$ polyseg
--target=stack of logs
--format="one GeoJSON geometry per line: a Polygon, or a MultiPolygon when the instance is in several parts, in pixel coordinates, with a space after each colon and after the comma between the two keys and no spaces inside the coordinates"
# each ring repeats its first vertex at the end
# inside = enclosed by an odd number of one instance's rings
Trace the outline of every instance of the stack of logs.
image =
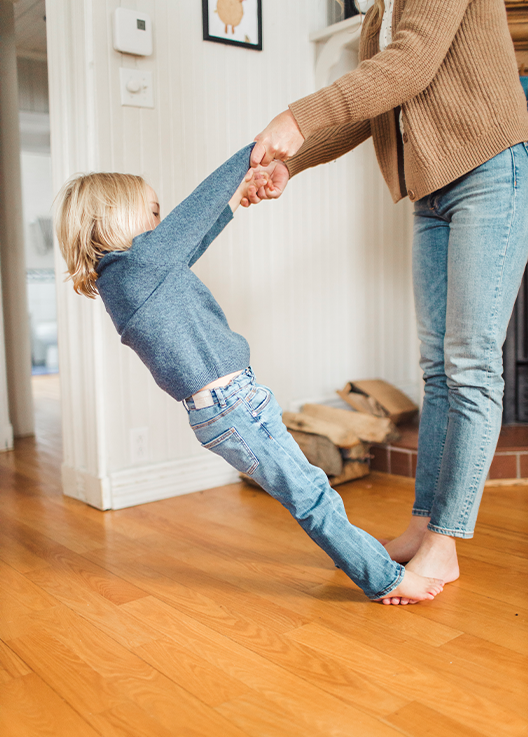
{"type": "Polygon", "coordinates": [[[332,486],[364,476],[369,473],[370,444],[391,442],[399,437],[394,423],[387,417],[377,417],[367,413],[341,409],[319,404],[306,404],[299,413],[287,412],[283,413],[283,421],[310,463],[323,469],[329,477],[332,486]]]}

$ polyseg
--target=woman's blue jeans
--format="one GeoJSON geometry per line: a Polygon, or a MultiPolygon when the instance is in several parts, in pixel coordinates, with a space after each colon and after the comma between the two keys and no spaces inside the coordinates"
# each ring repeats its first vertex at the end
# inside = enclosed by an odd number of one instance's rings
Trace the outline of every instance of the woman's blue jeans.
{"type": "Polygon", "coordinates": [[[506,150],[454,182],[415,203],[413,258],[413,278],[425,392],[420,424],[415,499],[412,515],[430,517],[429,530],[463,539],[472,537],[483,489],[501,428],[503,388],[502,367],[502,347],[528,256],[528,144],[521,143],[506,150]]]}
{"type": "Polygon", "coordinates": [[[210,390],[212,405],[198,409],[193,398],[185,400],[190,424],[202,446],[221,456],[238,471],[249,475],[268,493],[284,505],[307,533],[365,593],[370,599],[378,599],[390,593],[403,579],[404,569],[390,558],[382,545],[371,536],[349,522],[340,495],[329,485],[326,473],[310,464],[282,422],[282,412],[271,391],[255,382],[252,370],[248,368],[225,387],[210,390]]]}

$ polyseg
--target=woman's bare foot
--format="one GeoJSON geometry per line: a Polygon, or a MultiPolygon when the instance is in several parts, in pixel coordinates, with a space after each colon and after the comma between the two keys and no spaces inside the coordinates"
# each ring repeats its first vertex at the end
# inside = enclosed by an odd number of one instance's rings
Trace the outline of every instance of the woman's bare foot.
{"type": "Polygon", "coordinates": [[[455,581],[460,575],[456,547],[456,541],[453,537],[427,530],[422,539],[422,543],[414,556],[407,565],[406,569],[422,576],[432,576],[441,578],[446,584],[455,581]]]}
{"type": "Polygon", "coordinates": [[[412,516],[407,528],[401,535],[390,541],[379,541],[383,544],[391,558],[396,562],[404,564],[411,560],[416,554],[420,547],[430,519],[429,517],[412,516]]]}
{"type": "Polygon", "coordinates": [[[424,577],[406,568],[403,580],[388,596],[377,600],[386,605],[402,605],[413,604],[425,600],[431,600],[442,591],[444,582],[440,579],[428,577],[424,577]]]}

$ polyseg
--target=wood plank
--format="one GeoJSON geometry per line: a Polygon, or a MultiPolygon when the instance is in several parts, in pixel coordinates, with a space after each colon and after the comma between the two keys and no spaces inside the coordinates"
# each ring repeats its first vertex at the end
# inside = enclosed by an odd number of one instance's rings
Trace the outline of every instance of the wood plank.
{"type": "Polygon", "coordinates": [[[204,734],[220,733],[235,737],[241,737],[241,733],[200,701],[162,675],[137,656],[68,610],[64,610],[60,619],[50,620],[48,629],[35,634],[10,641],[9,646],[44,680],[66,701],[74,706],[87,722],[99,729],[104,720],[97,718],[98,714],[110,714],[129,709],[135,703],[147,714],[156,712],[159,723],[167,730],[181,728],[183,735],[193,724],[198,733],[201,728],[204,734]]]}
{"type": "Polygon", "coordinates": [[[300,723],[298,719],[280,708],[261,694],[253,692],[216,707],[216,711],[222,714],[247,734],[264,737],[285,737],[327,737],[327,733],[323,733],[313,725],[308,726],[304,723],[300,723]]]}
{"type": "Polygon", "coordinates": [[[0,684],[0,733],[5,737],[41,737],[48,735],[55,737],[97,737],[100,733],[93,729],[83,719],[33,672],[20,678],[15,679],[6,684],[0,684]]]}
{"type": "MultiPolygon", "coordinates": [[[[332,633],[314,622],[284,636],[308,647],[319,651],[326,657],[342,657],[345,652],[349,668],[358,673],[366,672],[382,688],[398,697],[418,700],[421,704],[436,710],[465,727],[476,728],[479,734],[496,737],[496,725],[501,722],[507,730],[506,734],[520,737],[528,731],[528,721],[512,711],[501,706],[499,694],[496,701],[490,700],[489,693],[484,697],[467,689],[467,680],[461,679],[459,683],[450,681],[424,663],[425,659],[417,658],[409,647],[387,648],[382,652],[373,647],[356,645],[351,653],[349,638],[332,633]],[[390,655],[391,651],[395,651],[397,655],[390,655]]],[[[435,656],[429,651],[428,660],[435,656]]],[[[419,653],[420,648],[416,648],[414,652],[419,653]]]]}
{"type": "Polygon", "coordinates": [[[163,726],[152,714],[148,714],[136,704],[129,701],[120,704],[104,712],[90,715],[90,724],[99,731],[97,732],[108,737],[175,737],[174,729],[178,728],[178,735],[193,734],[186,730],[187,725],[180,725],[169,728],[163,726]]]}
{"type": "Polygon", "coordinates": [[[0,640],[0,666],[9,679],[17,678],[29,674],[31,670],[15,652],[4,642],[0,640]]]}
{"type": "Polygon", "coordinates": [[[456,621],[461,623],[465,632],[523,655],[528,655],[528,618],[521,615],[519,607],[502,601],[500,597],[501,587],[495,593],[495,598],[466,590],[458,581],[446,587],[442,594],[442,607],[412,607],[412,616],[418,616],[448,625],[456,621]],[[501,622],[501,626],[497,626],[497,622],[501,622]],[[479,616],[474,616],[477,611],[479,616]]]}
{"type": "MultiPolygon", "coordinates": [[[[400,729],[410,737],[421,737],[425,734],[429,737],[447,737],[482,737],[484,733],[465,724],[463,725],[431,708],[417,702],[413,702],[387,718],[387,721],[400,729]]],[[[505,731],[500,732],[505,737],[510,734],[505,726],[505,731]]]]}
{"type": "Polygon", "coordinates": [[[45,569],[39,569],[28,574],[31,580],[64,604],[84,618],[111,633],[116,640],[128,646],[134,646],[149,641],[154,636],[140,622],[127,617],[122,610],[99,593],[85,585],[73,571],[71,577],[64,575],[64,571],[51,568],[45,569]]]}
{"type": "Polygon", "coordinates": [[[0,598],[8,594],[12,600],[19,602],[26,609],[33,611],[44,609],[57,604],[57,600],[45,592],[26,577],[19,573],[8,565],[0,561],[0,598]]]}
{"type": "Polygon", "coordinates": [[[121,699],[103,678],[70,648],[58,639],[41,631],[37,634],[29,635],[8,641],[9,647],[45,682],[79,713],[84,715],[100,712],[111,707],[121,699]]]}
{"type": "Polygon", "coordinates": [[[350,725],[354,723],[354,728],[364,737],[384,737],[393,734],[390,729],[362,711],[319,689],[298,675],[287,670],[228,638],[193,618],[176,611],[168,605],[153,598],[149,600],[142,599],[123,606],[138,616],[143,617],[181,647],[199,650],[201,656],[212,664],[223,669],[233,677],[246,684],[254,691],[261,693],[282,711],[292,711],[300,722],[308,726],[316,726],[326,734],[338,737],[350,737],[350,725]]]}
{"type": "Polygon", "coordinates": [[[224,702],[232,700],[251,690],[239,680],[231,676],[224,670],[210,663],[194,651],[176,644],[172,639],[166,637],[162,637],[134,649],[135,653],[161,673],[209,706],[216,707],[224,702]]]}

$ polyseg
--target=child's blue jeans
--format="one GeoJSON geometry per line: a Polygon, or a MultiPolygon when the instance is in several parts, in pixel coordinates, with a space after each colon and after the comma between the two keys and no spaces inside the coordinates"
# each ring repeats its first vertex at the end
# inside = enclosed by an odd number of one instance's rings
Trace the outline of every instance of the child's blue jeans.
{"type": "Polygon", "coordinates": [[[252,370],[248,368],[225,387],[211,390],[213,405],[198,409],[193,398],[185,400],[191,426],[202,446],[221,456],[238,471],[249,475],[267,492],[283,504],[307,533],[358,586],[372,599],[378,599],[390,593],[403,580],[404,568],[390,558],[382,545],[374,538],[349,522],[340,496],[330,485],[324,472],[309,463],[283,423],[281,410],[269,388],[256,383],[252,370]]]}

